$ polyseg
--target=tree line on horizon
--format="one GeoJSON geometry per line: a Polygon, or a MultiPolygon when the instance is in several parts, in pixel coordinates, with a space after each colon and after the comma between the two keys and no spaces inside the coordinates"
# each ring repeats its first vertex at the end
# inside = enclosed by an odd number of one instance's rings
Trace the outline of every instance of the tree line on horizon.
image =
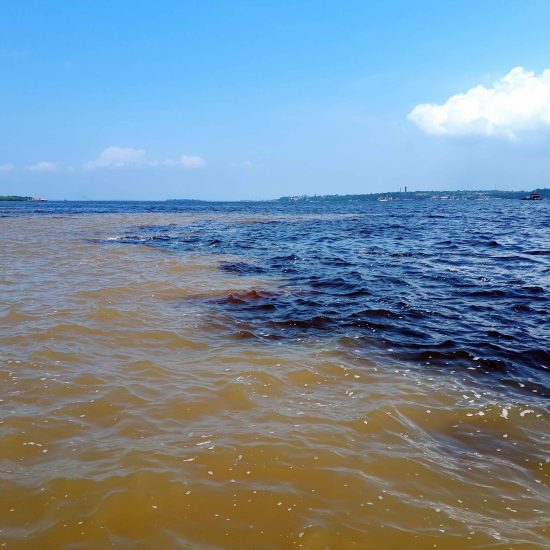
{"type": "MultiPolygon", "coordinates": [[[[524,196],[529,195],[532,191],[513,191],[491,190],[457,190],[455,191],[424,191],[390,192],[359,194],[311,195],[286,196],[279,199],[281,201],[360,201],[386,199],[391,200],[414,200],[437,199],[483,199],[490,198],[519,199],[524,196]]],[[[544,198],[550,198],[550,188],[540,188],[533,190],[539,193],[544,198]]]]}
{"type": "Polygon", "coordinates": [[[0,196],[0,201],[31,201],[33,197],[21,196],[14,195],[10,195],[8,196],[0,196]]]}

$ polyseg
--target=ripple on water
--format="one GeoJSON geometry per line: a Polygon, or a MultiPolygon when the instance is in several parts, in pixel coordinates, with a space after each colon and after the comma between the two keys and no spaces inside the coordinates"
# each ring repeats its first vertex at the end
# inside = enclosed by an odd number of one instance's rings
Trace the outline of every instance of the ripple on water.
{"type": "Polygon", "coordinates": [[[47,218],[3,218],[5,276],[0,337],[0,482],[1,488],[0,541],[13,548],[100,547],[108,546],[232,548],[472,548],[486,546],[544,548],[548,540],[549,418],[543,397],[547,387],[548,337],[542,322],[547,303],[545,242],[535,230],[542,219],[517,217],[510,205],[492,213],[485,204],[440,207],[396,205],[382,210],[375,204],[357,212],[257,214],[149,213],[89,215],[56,220],[55,228],[47,218]]]}

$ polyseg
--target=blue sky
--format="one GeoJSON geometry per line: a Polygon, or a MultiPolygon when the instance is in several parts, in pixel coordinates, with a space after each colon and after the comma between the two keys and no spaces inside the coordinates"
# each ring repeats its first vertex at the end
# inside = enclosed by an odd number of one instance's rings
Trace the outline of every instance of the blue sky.
{"type": "Polygon", "coordinates": [[[55,199],[163,199],[167,198],[244,199],[272,198],[292,194],[364,193],[400,189],[467,189],[481,188],[526,189],[550,185],[550,81],[550,40],[548,36],[550,1],[424,1],[160,1],[74,2],[52,1],[0,2],[0,194],[27,194],[55,199]]]}

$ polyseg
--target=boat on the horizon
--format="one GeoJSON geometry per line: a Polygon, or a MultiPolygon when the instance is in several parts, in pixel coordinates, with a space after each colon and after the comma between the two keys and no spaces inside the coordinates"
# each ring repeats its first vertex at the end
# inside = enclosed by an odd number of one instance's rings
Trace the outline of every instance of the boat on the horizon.
{"type": "Polygon", "coordinates": [[[519,200],[542,200],[542,198],[541,194],[535,191],[528,195],[524,196],[519,200]]]}

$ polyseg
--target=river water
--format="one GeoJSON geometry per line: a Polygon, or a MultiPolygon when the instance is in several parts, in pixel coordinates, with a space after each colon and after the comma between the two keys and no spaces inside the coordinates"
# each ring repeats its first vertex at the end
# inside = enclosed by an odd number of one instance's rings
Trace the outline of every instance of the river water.
{"type": "Polygon", "coordinates": [[[0,546],[7,548],[306,548],[311,549],[548,548],[550,507],[550,415],[548,410],[550,354],[550,204],[507,200],[477,201],[266,203],[17,203],[0,206],[0,309],[0,546]]]}

